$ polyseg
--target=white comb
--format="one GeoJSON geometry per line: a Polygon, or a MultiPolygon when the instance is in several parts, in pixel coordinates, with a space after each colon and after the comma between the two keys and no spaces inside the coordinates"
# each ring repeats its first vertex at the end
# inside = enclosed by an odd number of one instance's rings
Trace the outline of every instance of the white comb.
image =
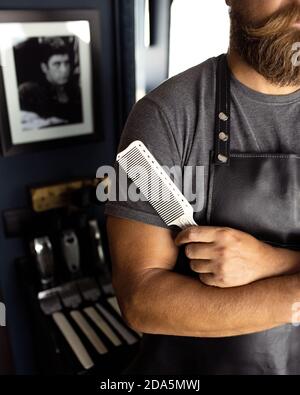
{"type": "Polygon", "coordinates": [[[163,168],[159,164],[153,156],[141,141],[137,140],[133,142],[124,150],[117,155],[117,161],[121,167],[138,188],[168,226],[175,225],[183,229],[189,226],[197,225],[193,218],[193,208],[163,168]]]}

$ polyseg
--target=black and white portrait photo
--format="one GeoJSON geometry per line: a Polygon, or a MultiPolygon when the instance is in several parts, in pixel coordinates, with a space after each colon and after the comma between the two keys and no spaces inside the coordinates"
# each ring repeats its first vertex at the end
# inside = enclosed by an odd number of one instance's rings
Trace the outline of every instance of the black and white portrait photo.
{"type": "Polygon", "coordinates": [[[21,112],[21,122],[23,130],[37,129],[52,126],[81,123],[83,121],[81,88],[80,85],[80,67],[78,45],[78,39],[74,36],[54,36],[52,37],[46,37],[30,38],[19,44],[14,47],[14,54],[17,78],[19,100],[21,112]]]}
{"type": "Polygon", "coordinates": [[[87,136],[94,134],[93,86],[92,82],[93,76],[91,52],[90,23],[86,20],[25,22],[13,23],[0,23],[0,48],[3,94],[5,98],[10,134],[10,139],[13,145],[27,144],[73,137],[87,136]]]}

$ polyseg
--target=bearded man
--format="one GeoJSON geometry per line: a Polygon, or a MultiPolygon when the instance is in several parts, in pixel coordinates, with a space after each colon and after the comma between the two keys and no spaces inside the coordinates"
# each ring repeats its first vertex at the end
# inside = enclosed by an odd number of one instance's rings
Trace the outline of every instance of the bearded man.
{"type": "Polygon", "coordinates": [[[124,318],[131,327],[144,333],[139,354],[124,373],[165,374],[300,374],[300,334],[299,319],[300,285],[300,137],[299,133],[300,113],[300,71],[298,55],[300,36],[300,0],[226,0],[230,8],[231,28],[230,48],[227,53],[210,59],[166,81],[136,104],[130,115],[120,141],[119,152],[135,140],[142,140],[162,166],[204,166],[204,205],[194,212],[194,219],[198,226],[190,226],[180,231],[168,227],[147,201],[111,201],[106,204],[107,225],[113,269],[113,283],[124,318]]]}

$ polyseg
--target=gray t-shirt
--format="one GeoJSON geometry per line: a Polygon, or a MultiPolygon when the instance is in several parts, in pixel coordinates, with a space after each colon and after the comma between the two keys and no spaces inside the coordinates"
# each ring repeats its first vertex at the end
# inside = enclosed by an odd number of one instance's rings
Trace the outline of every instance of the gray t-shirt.
{"type": "MultiPolygon", "coordinates": [[[[201,187],[204,191],[204,200],[198,211],[194,211],[194,218],[198,224],[205,224],[206,194],[208,183],[209,160],[210,152],[213,148],[213,140],[215,117],[215,103],[216,85],[215,81],[216,65],[216,56],[166,81],[138,102],[133,108],[123,131],[119,145],[118,152],[124,149],[134,140],[141,140],[155,157],[160,164],[168,167],[179,166],[183,169],[184,166],[203,166],[204,172],[203,182],[201,187]]],[[[300,91],[286,95],[266,95],[248,88],[231,75],[231,151],[240,152],[255,152],[300,153],[300,91]]],[[[117,195],[117,201],[106,202],[104,214],[131,219],[166,228],[166,225],[147,201],[120,201],[117,195]]],[[[193,178],[198,174],[193,171],[193,178]]],[[[193,179],[193,185],[195,185],[197,180],[193,179]]],[[[117,172],[119,168],[115,162],[117,172]]]]}

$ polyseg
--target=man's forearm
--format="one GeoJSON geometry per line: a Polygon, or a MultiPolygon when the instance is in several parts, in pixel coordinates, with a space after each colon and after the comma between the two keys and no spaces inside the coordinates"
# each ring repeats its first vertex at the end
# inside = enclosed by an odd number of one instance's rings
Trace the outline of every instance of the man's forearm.
{"type": "MultiPolygon", "coordinates": [[[[225,289],[207,286],[203,285],[197,278],[192,278],[169,271],[157,269],[153,269],[141,278],[135,291],[128,297],[127,320],[132,327],[145,333],[163,334],[183,336],[210,337],[219,337],[240,335],[268,329],[291,322],[292,318],[292,309],[293,303],[300,301],[300,275],[290,275],[262,280],[245,286],[225,289]]],[[[122,300],[126,299],[126,296],[122,295],[122,300]]]]}
{"type": "Polygon", "coordinates": [[[274,252],[273,259],[272,267],[273,269],[272,276],[276,276],[286,274],[294,274],[300,272],[300,251],[291,250],[286,248],[277,247],[273,247],[274,252]]]}

